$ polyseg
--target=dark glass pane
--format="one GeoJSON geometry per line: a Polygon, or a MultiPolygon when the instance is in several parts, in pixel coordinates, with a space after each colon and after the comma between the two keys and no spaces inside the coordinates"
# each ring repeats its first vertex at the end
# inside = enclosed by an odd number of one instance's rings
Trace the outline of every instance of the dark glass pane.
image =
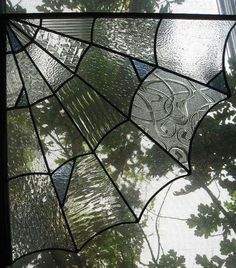
{"type": "Polygon", "coordinates": [[[66,215],[73,235],[75,239],[77,246],[80,247],[90,238],[98,232],[116,223],[134,220],[132,215],[111,182],[94,156],[85,156],[77,159],[68,192],[66,201],[64,206],[66,215]]]}
{"type": "Polygon", "coordinates": [[[10,107],[14,106],[18,96],[19,95],[23,85],[22,85],[21,81],[17,68],[13,55],[8,55],[6,56],[7,66],[6,64],[7,72],[7,106],[10,107]]]}
{"type": "Polygon", "coordinates": [[[111,106],[105,101],[94,91],[79,79],[78,78],[74,78],[64,85],[57,93],[60,99],[63,103],[73,119],[91,146],[95,147],[104,135],[112,128],[124,120],[124,118],[111,106]]]}
{"type": "Polygon", "coordinates": [[[188,168],[188,153],[190,144],[195,128],[200,120],[213,105],[226,97],[226,96],[215,90],[210,89],[205,86],[190,81],[171,73],[156,69],[144,82],[134,98],[132,113],[132,120],[138,124],[139,126],[183,164],[188,168]]]}
{"type": "Polygon", "coordinates": [[[132,124],[130,123],[125,123],[114,130],[102,141],[96,151],[100,159],[126,199],[138,216],[151,197],[163,186],[171,180],[186,173],[168,154],[155,144],[132,124]]]}
{"type": "Polygon", "coordinates": [[[18,109],[13,111],[9,111],[7,119],[8,121],[8,159],[9,177],[19,175],[30,172],[45,172],[47,171],[44,160],[31,119],[28,109],[18,109]]]}
{"type": "Polygon", "coordinates": [[[53,170],[68,159],[80,154],[86,153],[89,151],[88,146],[72,122],[58,102],[56,98],[52,97],[33,106],[32,110],[43,146],[45,155],[50,169],[53,170]]]}
{"type": "Polygon", "coordinates": [[[23,255],[36,250],[41,250],[47,248],[64,248],[73,250],[73,246],[65,223],[61,212],[49,177],[42,175],[32,175],[18,178],[10,181],[9,185],[10,189],[10,205],[11,227],[12,235],[13,257],[15,259],[23,255]]]}
{"type": "Polygon", "coordinates": [[[161,66],[195,79],[206,83],[214,77],[222,68],[222,56],[224,43],[227,35],[234,22],[224,21],[182,20],[163,20],[158,31],[157,38],[157,43],[156,47],[158,64],[161,66]]]}
{"type": "Polygon", "coordinates": [[[91,47],[85,55],[82,60],[79,67],[78,74],[97,90],[101,94],[104,96],[115,105],[124,112],[128,113],[130,105],[131,100],[136,89],[139,83],[134,70],[129,59],[114,53],[101,49],[95,47],[91,47]]]}
{"type": "Polygon", "coordinates": [[[145,76],[149,74],[154,68],[154,67],[150,65],[137,60],[132,60],[138,74],[140,78],[141,79],[145,78],[145,76]]]}
{"type": "Polygon", "coordinates": [[[56,170],[53,174],[52,176],[53,182],[55,186],[59,199],[61,204],[63,204],[67,188],[69,184],[70,177],[71,175],[74,162],[75,161],[71,161],[67,162],[56,170]]]}
{"type": "Polygon", "coordinates": [[[30,103],[34,103],[34,102],[51,95],[52,93],[48,86],[45,82],[43,78],[33,64],[26,53],[25,52],[21,52],[15,55],[21,72],[24,83],[25,88],[27,92],[29,100],[30,103]]]}
{"type": "Polygon", "coordinates": [[[159,20],[155,19],[137,19],[128,18],[116,19],[104,18],[100,18],[95,21],[94,32],[94,37],[93,41],[98,44],[134,57],[153,63],[155,63],[154,49],[155,35],[157,27],[159,20]]]}
{"type": "Polygon", "coordinates": [[[27,107],[28,105],[28,101],[27,97],[26,92],[23,88],[21,92],[22,93],[20,93],[16,102],[16,107],[27,107]]]}
{"type": "Polygon", "coordinates": [[[222,92],[225,92],[227,95],[228,91],[225,80],[224,76],[223,71],[221,72],[211,80],[209,84],[210,86],[216,88],[214,89],[218,89],[222,92]]]}

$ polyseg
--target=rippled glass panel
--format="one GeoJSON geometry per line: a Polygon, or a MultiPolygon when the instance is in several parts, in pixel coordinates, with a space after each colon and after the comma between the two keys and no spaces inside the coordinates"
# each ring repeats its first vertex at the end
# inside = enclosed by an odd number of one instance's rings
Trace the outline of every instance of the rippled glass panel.
{"type": "Polygon", "coordinates": [[[73,249],[73,245],[64,220],[63,215],[59,207],[49,176],[37,175],[30,175],[17,178],[10,181],[10,200],[11,222],[12,237],[13,257],[16,258],[36,250],[41,250],[45,248],[51,247],[73,249]]]}
{"type": "Polygon", "coordinates": [[[65,211],[72,233],[79,248],[93,236],[100,231],[101,231],[108,227],[123,221],[128,221],[132,220],[133,216],[121,197],[119,193],[115,188],[107,175],[104,171],[99,162],[94,156],[87,156],[83,157],[77,158],[64,207],[65,207],[65,211]]]}

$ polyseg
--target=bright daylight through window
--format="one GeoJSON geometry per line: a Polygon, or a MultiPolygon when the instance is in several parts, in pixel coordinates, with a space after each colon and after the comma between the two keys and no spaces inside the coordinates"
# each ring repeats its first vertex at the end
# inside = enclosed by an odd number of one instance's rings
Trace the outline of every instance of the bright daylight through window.
{"type": "Polygon", "coordinates": [[[1,66],[0,163],[1,168],[0,181],[0,251],[1,267],[26,267],[133,268],[236,267],[236,179],[235,169],[236,71],[236,1],[152,0],[147,1],[133,0],[105,1],[7,0],[1,7],[1,34],[0,51],[2,62],[1,66]]]}

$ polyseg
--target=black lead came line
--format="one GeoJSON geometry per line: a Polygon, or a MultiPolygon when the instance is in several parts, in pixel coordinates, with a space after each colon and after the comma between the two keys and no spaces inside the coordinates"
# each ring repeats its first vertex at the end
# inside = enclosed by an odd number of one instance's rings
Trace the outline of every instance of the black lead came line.
{"type": "Polygon", "coordinates": [[[12,260],[11,232],[10,227],[10,212],[9,203],[8,170],[8,149],[7,122],[7,105],[6,101],[7,97],[6,88],[6,35],[7,31],[6,29],[7,25],[7,21],[5,18],[1,18],[0,29],[0,55],[1,59],[0,70],[0,88],[1,92],[0,103],[0,150],[1,154],[0,159],[0,218],[0,257],[1,267],[6,267],[11,264],[12,260]]]}
{"type": "Polygon", "coordinates": [[[1,14],[0,17],[8,19],[57,19],[57,18],[61,19],[66,18],[70,19],[81,18],[131,18],[135,19],[140,18],[145,18],[166,19],[174,19],[197,20],[236,20],[236,15],[229,15],[207,14],[197,14],[175,13],[135,13],[131,12],[121,13],[99,12],[81,12],[73,13],[70,12],[66,13],[15,13],[1,14]]]}

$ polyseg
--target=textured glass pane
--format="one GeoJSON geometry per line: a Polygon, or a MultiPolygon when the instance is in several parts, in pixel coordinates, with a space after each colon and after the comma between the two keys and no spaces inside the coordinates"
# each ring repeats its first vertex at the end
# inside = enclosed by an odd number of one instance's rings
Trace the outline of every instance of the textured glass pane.
{"type": "Polygon", "coordinates": [[[118,19],[104,18],[100,18],[95,21],[94,32],[94,37],[93,42],[109,48],[149,62],[155,63],[154,51],[154,47],[155,35],[157,27],[159,20],[155,19],[140,19],[124,18],[118,19]]]}
{"type": "Polygon", "coordinates": [[[53,173],[52,178],[61,204],[63,204],[67,188],[69,184],[69,182],[71,175],[74,162],[75,161],[70,161],[61,166],[53,173]]]}
{"type": "Polygon", "coordinates": [[[15,61],[13,55],[7,55],[6,58],[7,64],[6,68],[7,68],[7,106],[9,107],[14,106],[18,96],[22,88],[22,85],[15,61]]]}
{"type": "Polygon", "coordinates": [[[98,156],[121,191],[132,208],[138,216],[148,201],[160,188],[171,180],[186,173],[169,155],[158,146],[154,144],[151,140],[140,131],[131,123],[125,123],[114,130],[103,140],[97,149],[98,156]]]}
{"type": "Polygon", "coordinates": [[[65,206],[65,212],[75,240],[78,247],[82,246],[89,238],[98,232],[116,223],[134,220],[130,212],[107,176],[97,160],[94,156],[86,156],[77,159],[69,188],[65,206]]]}
{"type": "Polygon", "coordinates": [[[195,83],[173,74],[157,69],[149,76],[148,76],[135,96],[132,111],[132,120],[136,123],[154,139],[168,151],[177,159],[187,167],[188,167],[188,154],[190,142],[196,126],[201,119],[205,114],[213,105],[226,97],[226,96],[215,90],[210,89],[205,86],[195,83]]]}
{"type": "Polygon", "coordinates": [[[93,20],[92,18],[74,19],[64,19],[60,18],[62,19],[43,19],[42,22],[42,27],[44,27],[50,30],[56,31],[56,32],[64,34],[87,41],[91,41],[91,33],[93,20]]]}
{"type": "Polygon", "coordinates": [[[39,100],[52,94],[52,93],[40,74],[31,61],[28,56],[25,52],[21,52],[15,55],[21,72],[24,83],[25,88],[28,94],[29,102],[32,103],[39,100]]]}
{"type": "Polygon", "coordinates": [[[98,94],[79,79],[77,78],[73,78],[58,91],[58,95],[60,99],[63,103],[73,119],[91,146],[95,147],[104,135],[112,128],[124,120],[124,118],[109,104],[101,98],[98,94]]]}
{"type": "Polygon", "coordinates": [[[18,109],[13,111],[9,111],[7,119],[8,121],[8,159],[9,177],[18,175],[30,172],[47,172],[46,168],[42,153],[33,127],[30,115],[27,109],[18,109]]]}
{"type": "Polygon", "coordinates": [[[135,91],[139,83],[133,68],[129,59],[102,49],[91,47],[88,51],[83,58],[81,62],[79,67],[78,74],[84,79],[98,91],[120,109],[124,112],[128,113],[130,102],[135,91]]]}
{"type": "Polygon", "coordinates": [[[70,77],[73,75],[54,59],[39,47],[35,44],[31,44],[27,49],[28,52],[31,57],[39,69],[53,89],[56,89],[64,82],[70,77]]]}
{"type": "Polygon", "coordinates": [[[206,83],[214,77],[222,68],[222,56],[224,43],[227,35],[234,22],[225,21],[181,20],[163,20],[158,30],[156,47],[158,64],[161,66],[195,79],[206,83]]]}
{"type": "Polygon", "coordinates": [[[73,247],[68,231],[58,204],[49,176],[37,175],[31,175],[12,180],[9,182],[10,192],[10,205],[11,227],[12,235],[13,257],[14,259],[33,251],[48,248],[60,248],[73,249],[73,247]]]}
{"type": "Polygon", "coordinates": [[[53,170],[68,159],[74,156],[88,152],[88,146],[72,122],[58,102],[56,98],[52,97],[33,106],[32,110],[43,146],[44,150],[47,160],[50,169],[53,170]]]}
{"type": "Polygon", "coordinates": [[[85,49],[88,45],[84,43],[53,33],[41,30],[40,29],[36,36],[35,40],[41,45],[49,52],[64,64],[68,67],[73,70],[75,70],[79,60],[85,49]]]}

